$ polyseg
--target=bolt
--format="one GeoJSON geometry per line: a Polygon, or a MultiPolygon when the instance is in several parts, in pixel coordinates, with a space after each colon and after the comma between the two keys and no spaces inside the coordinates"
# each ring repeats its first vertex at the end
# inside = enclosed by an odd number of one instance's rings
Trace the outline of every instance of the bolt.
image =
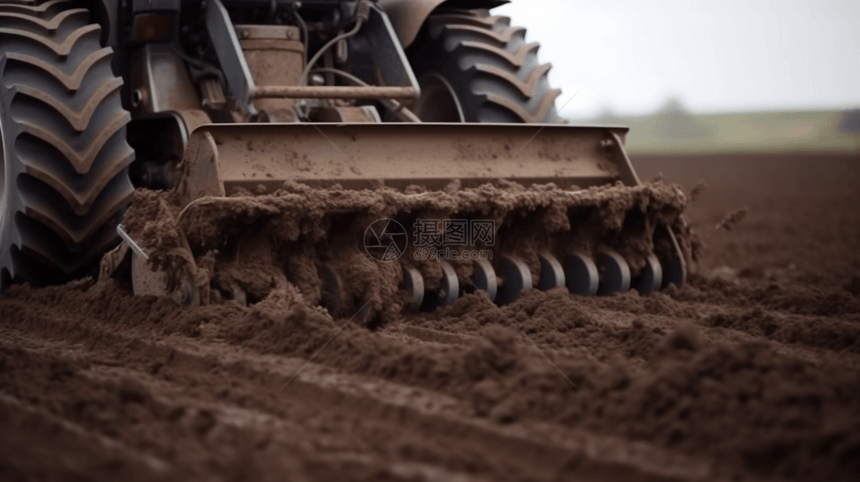
{"type": "Polygon", "coordinates": [[[325,77],[321,74],[316,73],[318,74],[313,74],[311,75],[309,80],[309,84],[316,86],[321,86],[325,84],[325,77]]]}
{"type": "Polygon", "coordinates": [[[145,98],[145,92],[141,89],[135,89],[132,94],[132,99],[131,99],[133,107],[139,107],[144,102],[145,98]]]}

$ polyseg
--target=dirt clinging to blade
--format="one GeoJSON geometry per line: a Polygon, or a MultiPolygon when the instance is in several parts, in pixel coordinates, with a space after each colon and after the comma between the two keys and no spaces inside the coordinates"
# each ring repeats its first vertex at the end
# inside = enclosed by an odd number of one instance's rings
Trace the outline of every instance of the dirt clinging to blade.
{"type": "MultiPolygon", "coordinates": [[[[178,205],[178,195],[140,191],[127,216],[127,228],[153,255],[155,265],[163,267],[177,258],[195,256],[201,268],[212,264],[203,257],[215,257],[214,273],[195,274],[198,279],[212,279],[213,293],[201,293],[204,300],[234,299],[244,296],[253,303],[265,299],[269,293],[289,285],[297,286],[310,305],[336,302],[325,298],[326,273],[332,269],[339,274],[345,294],[341,296],[342,312],[354,312],[367,301],[373,318],[384,322],[402,313],[405,300],[398,290],[402,275],[397,263],[378,263],[369,257],[361,244],[368,229],[376,220],[390,218],[404,224],[411,239],[403,256],[421,271],[428,292],[440,289],[442,273],[438,261],[415,256],[415,218],[492,220],[498,243],[473,246],[519,257],[529,266],[533,279],[540,279],[539,252],[594,252],[600,244],[615,248],[627,259],[634,275],[645,265],[645,255],[656,250],[652,238],[657,225],[671,226],[681,237],[689,234],[681,214],[687,201],[679,187],[657,182],[634,187],[614,186],[593,188],[572,193],[560,190],[553,185],[525,187],[501,180],[498,186],[486,185],[476,189],[460,189],[455,185],[446,191],[410,194],[389,190],[374,191],[320,190],[297,184],[286,184],[283,189],[271,194],[254,196],[242,189],[229,198],[178,205]],[[190,249],[183,250],[185,236],[190,249]]],[[[455,260],[451,263],[463,279],[472,277],[472,261],[455,260]]],[[[682,247],[691,244],[682,238],[682,247]]]]}

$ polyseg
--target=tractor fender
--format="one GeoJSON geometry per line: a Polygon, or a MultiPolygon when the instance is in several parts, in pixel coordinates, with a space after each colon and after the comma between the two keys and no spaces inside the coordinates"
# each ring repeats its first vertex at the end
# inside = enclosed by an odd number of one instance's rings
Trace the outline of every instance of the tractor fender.
{"type": "Polygon", "coordinates": [[[388,16],[403,48],[407,48],[416,38],[423,24],[435,9],[445,3],[445,7],[469,9],[483,8],[490,9],[508,3],[510,0],[379,0],[379,4],[388,16]]]}

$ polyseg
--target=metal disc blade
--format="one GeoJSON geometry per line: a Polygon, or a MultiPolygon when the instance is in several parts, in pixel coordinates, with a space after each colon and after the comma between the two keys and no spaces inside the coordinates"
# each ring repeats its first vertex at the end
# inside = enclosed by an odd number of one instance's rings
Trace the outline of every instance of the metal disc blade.
{"type": "Polygon", "coordinates": [[[627,263],[621,255],[612,249],[604,247],[599,250],[597,264],[599,274],[600,282],[598,290],[598,295],[606,295],[614,292],[627,291],[630,287],[631,279],[629,267],[627,263]]]}
{"type": "Polygon", "coordinates": [[[420,272],[414,267],[406,263],[401,263],[403,275],[403,279],[401,287],[407,294],[408,304],[406,308],[409,310],[416,310],[421,307],[425,294],[425,290],[423,277],[420,272]]]}
{"type": "Polygon", "coordinates": [[[500,274],[504,281],[499,288],[495,302],[500,305],[512,302],[517,298],[522,291],[532,288],[533,284],[531,275],[527,265],[522,261],[516,258],[502,255],[499,260],[500,274]]]}
{"type": "Polygon", "coordinates": [[[565,267],[566,285],[570,293],[585,296],[593,296],[597,293],[599,286],[599,274],[597,266],[591,257],[586,253],[578,251],[569,255],[566,260],[565,267]]]}
{"type": "Polygon", "coordinates": [[[342,280],[338,272],[328,265],[324,265],[325,282],[323,286],[323,305],[329,312],[333,318],[341,318],[344,306],[344,293],[342,280]]]}
{"type": "Polygon", "coordinates": [[[655,246],[662,245],[669,247],[670,249],[659,252],[658,257],[660,261],[663,276],[661,289],[665,289],[669,284],[673,284],[678,287],[682,286],[686,280],[686,262],[682,254],[680,247],[674,234],[670,228],[666,226],[659,226],[655,233],[655,246]]]}
{"type": "Polygon", "coordinates": [[[333,318],[349,318],[361,324],[367,323],[370,319],[373,312],[367,300],[356,301],[353,307],[348,293],[345,289],[345,283],[340,273],[334,268],[328,265],[324,265],[325,281],[323,288],[323,305],[329,312],[333,318]]]}
{"type": "Polygon", "coordinates": [[[482,290],[486,292],[490,301],[494,301],[497,295],[498,286],[498,282],[495,271],[489,261],[481,259],[483,260],[475,260],[473,263],[474,272],[473,277],[473,282],[477,290],[482,290]]]}
{"type": "Polygon", "coordinates": [[[440,265],[442,271],[441,288],[439,292],[426,292],[424,298],[421,308],[424,311],[432,311],[438,308],[444,308],[453,305],[459,297],[460,291],[458,277],[453,267],[447,262],[441,260],[440,265]]]}
{"type": "Polygon", "coordinates": [[[133,291],[136,296],[153,296],[169,298],[181,305],[187,307],[199,305],[199,292],[193,277],[189,274],[180,274],[180,278],[171,292],[169,288],[170,284],[167,273],[163,271],[152,271],[146,259],[136,253],[132,253],[132,283],[133,291]]]}
{"type": "Polygon", "coordinates": [[[443,261],[441,263],[443,274],[442,292],[439,292],[441,296],[444,292],[444,307],[450,306],[454,304],[460,296],[459,281],[456,273],[452,265],[447,262],[443,261]]]}
{"type": "Polygon", "coordinates": [[[646,264],[638,276],[633,280],[632,285],[640,294],[648,294],[659,290],[661,286],[663,277],[662,268],[658,258],[651,252],[646,258],[646,264]]]}
{"type": "Polygon", "coordinates": [[[538,288],[544,291],[565,286],[565,275],[563,267],[556,257],[547,252],[542,252],[538,254],[541,264],[541,276],[538,284],[538,288]]]}
{"type": "Polygon", "coordinates": [[[661,265],[663,275],[662,278],[661,289],[665,289],[669,284],[673,284],[678,287],[682,286],[685,281],[685,263],[677,254],[673,253],[668,259],[663,261],[661,265]]]}

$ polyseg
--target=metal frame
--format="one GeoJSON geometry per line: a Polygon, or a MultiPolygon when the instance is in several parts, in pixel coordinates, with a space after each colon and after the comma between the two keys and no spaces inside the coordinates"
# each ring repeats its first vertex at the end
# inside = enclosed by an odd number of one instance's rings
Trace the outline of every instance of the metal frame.
{"type": "MultiPolygon", "coordinates": [[[[225,124],[202,126],[192,133],[189,146],[198,145],[204,138],[212,140],[200,154],[186,150],[185,162],[213,164],[217,167],[219,181],[227,188],[265,186],[272,191],[280,188],[285,181],[301,182],[316,187],[326,187],[336,184],[348,189],[373,189],[378,179],[384,179],[387,187],[403,189],[410,185],[422,185],[429,189],[443,189],[453,177],[460,179],[463,187],[475,187],[496,179],[515,179],[523,185],[555,183],[564,188],[574,184],[582,188],[608,184],[620,180],[628,185],[634,185],[631,164],[606,150],[606,141],[618,139],[628,131],[626,127],[578,127],[562,125],[394,123],[300,124],[225,124]],[[313,160],[311,168],[293,159],[313,160]]],[[[185,174],[194,177],[198,170],[190,170],[185,174]]]]}
{"type": "Polygon", "coordinates": [[[377,66],[375,83],[388,86],[411,86],[420,96],[420,87],[407,58],[404,50],[391,22],[383,9],[375,4],[371,7],[369,20],[357,37],[365,39],[373,53],[373,58],[377,66]]]}
{"type": "Polygon", "coordinates": [[[256,90],[252,76],[231,20],[227,11],[220,0],[209,0],[205,14],[205,22],[209,36],[219,61],[225,79],[227,92],[231,95],[239,108],[246,110],[251,117],[257,113],[253,105],[253,100],[256,90]]]}

